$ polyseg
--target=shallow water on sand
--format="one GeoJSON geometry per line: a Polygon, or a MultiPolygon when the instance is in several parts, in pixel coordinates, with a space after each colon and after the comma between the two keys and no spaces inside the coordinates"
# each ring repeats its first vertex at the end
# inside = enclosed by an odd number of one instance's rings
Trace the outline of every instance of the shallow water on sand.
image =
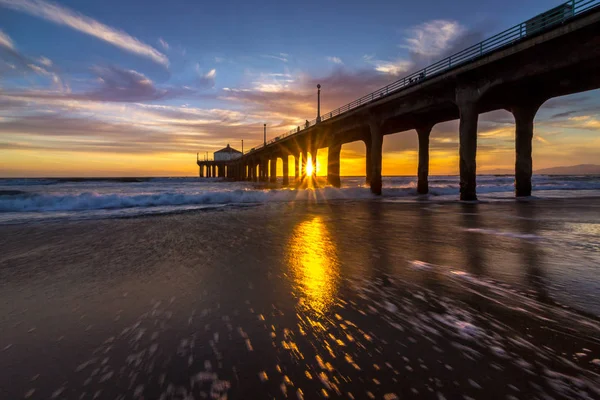
{"type": "Polygon", "coordinates": [[[0,327],[0,398],[224,398],[430,398],[434,399],[477,398],[598,398],[600,394],[600,255],[600,199],[562,199],[477,204],[377,201],[298,202],[125,219],[72,220],[0,226],[0,327]]]}

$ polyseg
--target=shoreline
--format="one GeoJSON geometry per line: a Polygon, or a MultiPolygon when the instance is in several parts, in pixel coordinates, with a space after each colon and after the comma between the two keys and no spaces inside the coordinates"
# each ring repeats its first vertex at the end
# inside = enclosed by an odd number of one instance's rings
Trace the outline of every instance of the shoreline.
{"type": "Polygon", "coordinates": [[[303,396],[308,399],[323,396],[361,398],[394,394],[401,398],[482,398],[501,397],[534,398],[543,392],[557,399],[596,397],[600,392],[600,310],[598,267],[600,200],[559,199],[547,201],[482,203],[434,202],[340,201],[325,203],[285,203],[216,212],[189,213],[120,219],[102,219],[0,226],[0,312],[4,329],[0,344],[0,368],[8,373],[0,377],[0,398],[20,398],[35,388],[32,398],[78,398],[85,393],[102,399],[141,394],[146,398],[175,398],[175,393],[242,398],[249,392],[259,397],[303,396]]]}

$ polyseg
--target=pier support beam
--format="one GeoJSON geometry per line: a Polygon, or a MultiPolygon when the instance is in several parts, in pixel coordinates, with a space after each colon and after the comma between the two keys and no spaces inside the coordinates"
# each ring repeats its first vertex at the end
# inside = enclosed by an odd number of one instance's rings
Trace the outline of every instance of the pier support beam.
{"type": "Polygon", "coordinates": [[[295,179],[296,183],[299,179],[300,177],[300,154],[298,153],[296,154],[294,154],[294,158],[295,168],[294,172],[295,174],[295,179]]]}
{"type": "Polygon", "coordinates": [[[337,188],[341,187],[340,174],[340,159],[341,145],[337,144],[328,148],[328,156],[327,177],[328,183],[337,188]]]}
{"type": "Polygon", "coordinates": [[[372,173],[371,166],[371,140],[369,137],[368,139],[364,141],[366,150],[365,155],[366,153],[365,179],[365,183],[370,186],[372,173]]]}
{"type": "Polygon", "coordinates": [[[283,180],[282,184],[285,186],[289,185],[289,161],[288,163],[289,156],[285,153],[282,157],[282,164],[283,180]]]}
{"type": "Polygon", "coordinates": [[[418,175],[417,192],[420,194],[428,194],[429,155],[429,141],[430,135],[433,125],[431,124],[417,127],[416,129],[418,137],[419,146],[418,157],[418,175]]]}
{"type": "Polygon", "coordinates": [[[317,156],[318,150],[315,146],[314,148],[311,147],[310,151],[311,157],[312,171],[312,179],[315,180],[317,175],[317,156]]]}
{"type": "Polygon", "coordinates": [[[273,157],[270,161],[270,181],[271,183],[275,183],[276,182],[277,170],[276,166],[277,164],[277,157],[273,157]]]}
{"type": "Polygon", "coordinates": [[[514,105],[509,108],[515,119],[515,148],[516,152],[515,167],[515,193],[516,197],[531,196],[532,186],[531,180],[532,176],[532,144],[534,124],[534,119],[537,112],[543,101],[532,101],[525,104],[514,105]]]}
{"type": "Polygon", "coordinates": [[[370,186],[371,192],[377,195],[381,195],[382,191],[382,152],[383,136],[379,122],[375,121],[371,121],[370,124],[371,146],[371,151],[366,154],[371,154],[370,161],[371,165],[370,168],[371,173],[370,186]]]}
{"type": "Polygon", "coordinates": [[[302,151],[301,170],[301,174],[302,180],[304,180],[306,176],[306,169],[308,157],[308,151],[302,151]]]}
{"type": "Polygon", "coordinates": [[[458,103],[460,117],[459,128],[459,154],[460,160],[459,164],[460,172],[460,200],[470,201],[477,200],[476,189],[476,161],[477,139],[478,112],[476,106],[476,102],[471,100],[465,100],[458,103]]]}

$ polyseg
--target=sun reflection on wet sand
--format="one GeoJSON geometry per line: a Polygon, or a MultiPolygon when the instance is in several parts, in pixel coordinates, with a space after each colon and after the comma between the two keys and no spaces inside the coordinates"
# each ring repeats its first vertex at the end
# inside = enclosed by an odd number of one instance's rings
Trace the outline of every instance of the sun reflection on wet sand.
{"type": "Polygon", "coordinates": [[[289,244],[288,264],[293,273],[295,289],[299,296],[301,305],[314,311],[320,315],[334,302],[337,289],[339,270],[336,249],[326,226],[323,222],[321,217],[317,216],[296,226],[289,244]]]}

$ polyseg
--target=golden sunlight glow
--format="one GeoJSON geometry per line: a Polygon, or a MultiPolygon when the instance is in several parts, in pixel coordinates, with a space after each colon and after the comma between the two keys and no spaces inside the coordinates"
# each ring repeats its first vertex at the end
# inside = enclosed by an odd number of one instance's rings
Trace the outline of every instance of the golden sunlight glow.
{"type": "Polygon", "coordinates": [[[313,156],[309,155],[307,160],[306,169],[306,175],[310,177],[311,176],[313,175],[314,171],[312,159],[312,157],[313,156]]]}
{"type": "Polygon", "coordinates": [[[337,289],[338,273],[338,262],[336,254],[336,249],[326,226],[323,222],[321,217],[317,216],[296,226],[288,246],[288,264],[293,274],[294,280],[294,290],[300,298],[300,304],[306,308],[312,310],[318,314],[325,312],[334,301],[337,289]]]}

